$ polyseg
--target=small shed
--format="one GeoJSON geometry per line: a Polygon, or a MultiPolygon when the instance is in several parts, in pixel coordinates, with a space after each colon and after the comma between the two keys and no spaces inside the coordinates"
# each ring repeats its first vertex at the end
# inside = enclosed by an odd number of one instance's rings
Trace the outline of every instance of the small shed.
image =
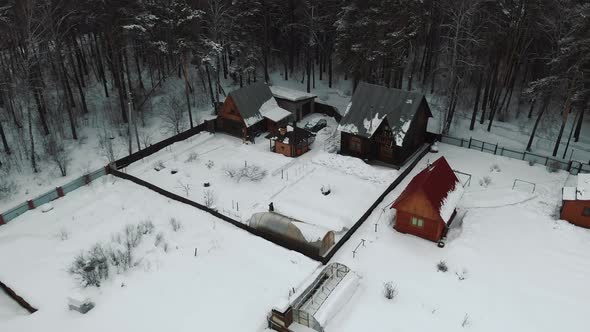
{"type": "Polygon", "coordinates": [[[334,232],[312,224],[307,223],[273,212],[262,212],[253,214],[249,221],[249,226],[257,230],[278,242],[285,243],[288,248],[296,248],[300,251],[310,253],[316,255],[324,255],[334,244],[334,232]]]}
{"type": "Polygon", "coordinates": [[[262,82],[258,82],[230,92],[223,103],[218,113],[217,122],[217,127],[219,130],[238,137],[252,141],[257,134],[263,132],[273,132],[277,131],[279,127],[284,126],[289,122],[292,114],[287,110],[279,106],[276,100],[273,96],[268,85],[262,82]]]}
{"type": "Polygon", "coordinates": [[[313,142],[316,135],[304,129],[298,127],[294,124],[293,126],[288,126],[281,128],[275,133],[271,133],[265,137],[270,140],[270,150],[274,152],[282,154],[288,157],[296,157],[301,155],[310,150],[310,146],[313,142]]]}
{"type": "Polygon", "coordinates": [[[315,98],[318,96],[297,90],[279,86],[272,86],[270,88],[273,95],[276,99],[280,107],[288,110],[295,115],[295,121],[299,121],[304,117],[314,112],[315,110],[315,98]]]}
{"type": "Polygon", "coordinates": [[[580,227],[590,228],[590,174],[583,174],[581,173],[577,175],[577,187],[564,187],[562,190],[562,204],[560,218],[580,227]]]}
{"type": "Polygon", "coordinates": [[[369,160],[377,160],[394,165],[400,166],[428,140],[426,132],[428,120],[433,115],[423,94],[361,82],[354,93],[351,102],[348,106],[338,128],[341,132],[341,153],[369,160]]]}
{"type": "Polygon", "coordinates": [[[443,156],[429,165],[412,179],[406,188],[395,201],[391,207],[396,209],[395,223],[394,227],[398,232],[412,234],[425,239],[437,242],[445,235],[456,213],[456,207],[464,193],[464,188],[443,156]]]}

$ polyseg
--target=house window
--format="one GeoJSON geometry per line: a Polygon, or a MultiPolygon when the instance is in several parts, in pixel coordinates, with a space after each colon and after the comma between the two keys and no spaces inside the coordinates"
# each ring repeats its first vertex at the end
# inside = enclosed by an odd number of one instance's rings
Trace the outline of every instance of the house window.
{"type": "Polygon", "coordinates": [[[350,138],[349,143],[349,149],[352,151],[359,153],[362,151],[362,142],[360,138],[358,137],[354,137],[354,136],[350,138]]]}
{"type": "Polygon", "coordinates": [[[423,219],[418,218],[416,217],[412,217],[412,226],[419,227],[421,228],[424,227],[424,223],[423,219]]]}
{"type": "Polygon", "coordinates": [[[582,215],[586,217],[590,217],[590,207],[584,207],[582,214],[582,215]]]}

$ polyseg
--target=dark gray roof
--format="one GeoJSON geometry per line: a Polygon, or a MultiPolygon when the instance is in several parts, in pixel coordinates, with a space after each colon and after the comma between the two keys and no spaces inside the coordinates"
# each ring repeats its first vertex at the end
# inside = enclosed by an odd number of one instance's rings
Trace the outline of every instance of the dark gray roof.
{"type": "Polygon", "coordinates": [[[257,82],[233,91],[229,93],[237,107],[238,111],[246,123],[248,127],[253,124],[263,119],[263,118],[259,111],[262,105],[271,98],[274,98],[269,87],[263,82],[257,82]]]}
{"type": "Polygon", "coordinates": [[[357,87],[349,106],[339,125],[339,130],[368,138],[372,136],[385,117],[393,131],[400,134],[399,136],[402,141],[411,121],[418,110],[422,101],[425,100],[424,95],[420,93],[407,91],[361,82],[357,87]]]}

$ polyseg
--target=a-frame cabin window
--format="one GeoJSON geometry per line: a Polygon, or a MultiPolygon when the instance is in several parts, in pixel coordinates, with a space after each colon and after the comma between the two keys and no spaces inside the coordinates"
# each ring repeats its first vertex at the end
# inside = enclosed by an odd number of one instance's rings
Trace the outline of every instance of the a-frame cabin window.
{"type": "Polygon", "coordinates": [[[419,227],[421,228],[424,227],[424,223],[423,219],[418,218],[416,217],[412,217],[412,226],[419,227]]]}

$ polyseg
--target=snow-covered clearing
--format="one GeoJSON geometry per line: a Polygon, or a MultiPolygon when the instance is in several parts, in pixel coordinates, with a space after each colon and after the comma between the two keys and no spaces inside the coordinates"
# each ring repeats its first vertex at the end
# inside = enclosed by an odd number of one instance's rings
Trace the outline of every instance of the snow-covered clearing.
{"type": "Polygon", "coordinates": [[[352,297],[326,327],[326,331],[423,331],[427,330],[446,331],[470,330],[475,331],[588,331],[587,306],[590,301],[588,278],[590,274],[590,231],[553,218],[558,209],[562,185],[566,182],[567,172],[549,173],[544,167],[506,158],[441,144],[440,153],[427,155],[405,180],[390,194],[376,211],[336,255],[333,260],[345,264],[361,276],[360,286],[352,297]],[[462,222],[456,223],[450,232],[445,249],[438,248],[434,243],[409,235],[399,233],[392,229],[393,210],[388,208],[415,174],[441,155],[445,156],[455,170],[472,174],[471,186],[467,187],[459,207],[465,214],[462,222]],[[399,294],[391,301],[383,296],[384,283],[391,281],[399,294]],[[514,178],[537,183],[534,194],[531,188],[523,185],[511,190],[514,178]],[[443,259],[448,266],[448,273],[437,272],[437,263],[443,259]],[[488,175],[492,179],[487,187],[481,186],[478,180],[488,175]],[[362,239],[366,240],[365,247],[360,246],[354,259],[351,252],[362,239]]]}
{"type": "Polygon", "coordinates": [[[202,133],[184,142],[180,142],[129,167],[127,172],[162,188],[203,204],[207,195],[214,197],[213,205],[222,213],[245,223],[253,213],[267,211],[269,203],[273,202],[275,211],[296,219],[338,232],[350,227],[397,176],[398,171],[388,168],[368,165],[361,160],[323,151],[331,139],[337,123],[331,118],[314,114],[302,121],[302,124],[322,118],[327,120],[328,126],[319,132],[309,152],[295,159],[271,152],[269,148],[269,141],[259,136],[254,144],[244,144],[240,139],[221,133],[214,134],[202,133]],[[322,186],[330,188],[331,193],[325,197],[321,192],[322,186]],[[154,164],[163,164],[165,169],[158,171],[154,169],[154,164]],[[242,176],[230,175],[243,172],[254,175],[242,176]],[[189,161],[191,155],[196,156],[195,160],[189,161]],[[261,177],[255,181],[251,177],[261,177]]]}
{"type": "Polygon", "coordinates": [[[34,209],[0,229],[0,279],[40,310],[32,315],[11,314],[7,318],[5,302],[0,300],[0,331],[86,331],[90,332],[115,331],[258,331],[266,327],[266,316],[277,299],[288,295],[289,289],[297,286],[318,267],[317,263],[293,251],[289,251],[239,229],[195,208],[172,201],[133,183],[108,176],[53,203],[54,209],[46,213],[34,209]],[[96,242],[113,245],[113,234],[121,232],[128,223],[134,225],[147,220],[152,221],[155,227],[153,233],[145,235],[134,253],[135,266],[120,275],[111,269],[110,276],[99,288],[93,287],[84,288],[67,272],[76,255],[91,248],[96,242]],[[97,304],[86,316],[67,309],[67,297],[71,296],[88,297],[97,304]],[[172,217],[181,223],[181,229],[175,232],[170,223],[172,217]],[[163,239],[156,247],[157,233],[163,233],[163,239]]]}

